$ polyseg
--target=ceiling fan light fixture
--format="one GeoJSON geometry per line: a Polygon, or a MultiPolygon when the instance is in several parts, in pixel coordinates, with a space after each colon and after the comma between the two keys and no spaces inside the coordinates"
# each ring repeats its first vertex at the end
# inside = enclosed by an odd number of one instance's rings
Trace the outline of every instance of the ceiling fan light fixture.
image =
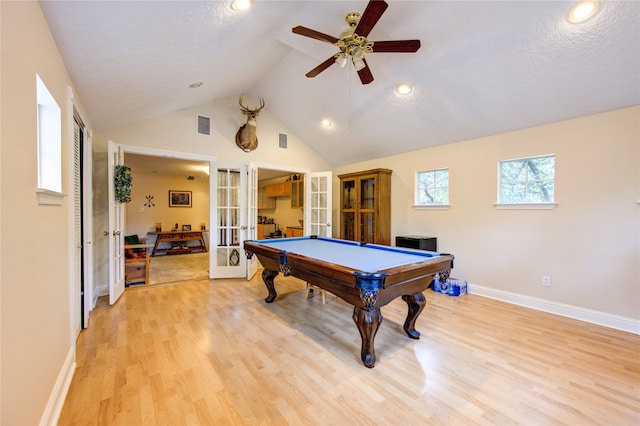
{"type": "Polygon", "coordinates": [[[572,6],[568,13],[566,20],[571,23],[577,24],[585,22],[590,19],[597,14],[600,8],[601,4],[600,0],[579,0],[572,6]]]}
{"type": "Polygon", "coordinates": [[[359,71],[365,68],[367,66],[362,58],[357,59],[356,57],[353,57],[353,63],[356,71],[359,71]]]}
{"type": "Polygon", "coordinates": [[[340,67],[344,68],[347,62],[347,56],[343,53],[341,53],[336,55],[335,61],[340,67]]]}

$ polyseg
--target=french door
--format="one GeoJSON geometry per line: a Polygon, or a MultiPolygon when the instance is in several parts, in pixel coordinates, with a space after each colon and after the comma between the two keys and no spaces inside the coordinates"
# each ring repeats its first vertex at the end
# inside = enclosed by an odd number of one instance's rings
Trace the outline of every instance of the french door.
{"type": "MultiPolygon", "coordinates": [[[[257,239],[257,226],[258,204],[258,168],[254,163],[250,163],[248,176],[249,180],[248,197],[248,215],[247,219],[248,223],[248,228],[247,239],[257,239]]],[[[258,266],[257,256],[252,256],[252,259],[247,259],[246,272],[246,277],[249,281],[255,274],[257,272],[258,266]]]]}
{"type": "Polygon", "coordinates": [[[245,277],[247,272],[247,261],[243,248],[244,241],[247,237],[248,227],[246,223],[247,219],[247,165],[239,163],[228,163],[216,162],[212,171],[215,175],[211,189],[211,208],[214,209],[213,220],[211,228],[210,278],[236,278],[245,277]]]}
{"type": "Polygon", "coordinates": [[[305,235],[314,235],[328,237],[332,237],[332,172],[315,172],[308,174],[305,180],[305,218],[304,223],[305,227],[304,231],[305,235]]]}
{"type": "Polygon", "coordinates": [[[124,237],[123,233],[124,227],[124,214],[125,204],[118,202],[115,198],[114,175],[114,169],[116,165],[122,165],[124,162],[124,152],[121,146],[109,140],[108,145],[108,186],[109,208],[109,226],[108,235],[109,257],[109,303],[114,304],[123,293],[125,288],[124,259],[124,237]]]}

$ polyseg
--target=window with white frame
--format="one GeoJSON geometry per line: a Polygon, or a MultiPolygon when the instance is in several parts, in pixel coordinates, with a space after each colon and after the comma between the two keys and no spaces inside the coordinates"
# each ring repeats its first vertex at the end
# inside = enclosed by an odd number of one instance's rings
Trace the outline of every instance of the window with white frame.
{"type": "Polygon", "coordinates": [[[416,172],[415,187],[415,206],[441,206],[449,204],[449,172],[447,167],[442,169],[420,171],[416,172]]]}
{"type": "Polygon", "coordinates": [[[61,159],[62,153],[61,126],[61,110],[53,97],[37,73],[36,76],[37,114],[37,159],[38,189],[60,193],[62,189],[62,163],[61,159]]]}
{"type": "Polygon", "coordinates": [[[500,161],[498,165],[499,171],[498,204],[535,204],[554,203],[555,175],[555,155],[540,156],[500,161]]]}

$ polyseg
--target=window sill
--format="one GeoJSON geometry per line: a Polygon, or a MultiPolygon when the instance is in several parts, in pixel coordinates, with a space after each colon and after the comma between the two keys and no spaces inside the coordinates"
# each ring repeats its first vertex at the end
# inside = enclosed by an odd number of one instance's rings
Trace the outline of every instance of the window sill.
{"type": "Polygon", "coordinates": [[[448,210],[451,206],[448,204],[435,204],[431,205],[413,205],[414,210],[448,210]]]}
{"type": "Polygon", "coordinates": [[[558,203],[507,203],[503,204],[497,203],[493,205],[496,209],[503,210],[551,210],[555,209],[558,205],[558,203]]]}
{"type": "Polygon", "coordinates": [[[62,205],[66,194],[60,192],[44,189],[38,188],[36,192],[38,203],[40,205],[62,205]]]}

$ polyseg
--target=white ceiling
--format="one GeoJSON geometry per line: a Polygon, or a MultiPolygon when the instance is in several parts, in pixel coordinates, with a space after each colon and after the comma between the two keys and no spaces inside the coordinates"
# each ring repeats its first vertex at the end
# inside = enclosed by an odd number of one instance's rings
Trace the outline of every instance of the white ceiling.
{"type": "Polygon", "coordinates": [[[372,53],[365,57],[376,80],[363,87],[352,67],[343,69],[335,65],[311,80],[303,75],[338,51],[335,46],[291,33],[291,28],[299,24],[336,37],[346,28],[345,15],[351,11],[364,11],[367,1],[280,1],[256,0],[252,9],[241,13],[231,10],[230,1],[40,1],[74,84],[96,131],[222,98],[244,95],[264,97],[267,109],[334,166],[465,140],[640,104],[640,1],[603,1],[599,15],[582,25],[569,24],[565,19],[572,2],[557,1],[389,1],[389,7],[368,36],[370,40],[420,39],[423,47],[416,53],[372,53]],[[414,85],[413,93],[403,98],[394,93],[395,86],[403,80],[414,85]],[[335,126],[328,131],[319,125],[322,118],[331,118],[335,126]],[[204,83],[199,89],[188,89],[189,84],[200,81],[204,83]]]}

